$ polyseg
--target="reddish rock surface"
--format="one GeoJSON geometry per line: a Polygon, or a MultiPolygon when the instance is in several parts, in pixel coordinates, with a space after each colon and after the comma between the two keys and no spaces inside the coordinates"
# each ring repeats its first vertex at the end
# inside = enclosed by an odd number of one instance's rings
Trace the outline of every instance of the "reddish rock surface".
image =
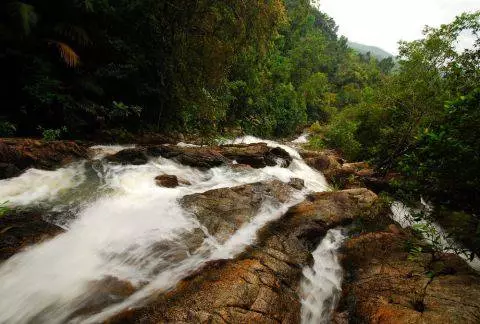
{"type": "Polygon", "coordinates": [[[259,211],[263,203],[269,203],[274,205],[278,205],[285,202],[289,199],[292,188],[287,184],[277,180],[261,183],[254,183],[231,188],[224,188],[212,190],[203,193],[190,195],[183,197],[180,202],[184,209],[193,213],[202,225],[206,227],[210,234],[216,238],[220,242],[224,242],[237,230],[243,225],[252,219],[259,211]]]}
{"type": "Polygon", "coordinates": [[[158,186],[169,188],[173,188],[178,187],[179,183],[179,182],[178,178],[174,175],[168,175],[164,174],[156,177],[155,180],[158,186]]]}
{"type": "Polygon", "coordinates": [[[343,285],[343,296],[337,314],[348,314],[349,322],[362,323],[397,323],[401,324],[420,323],[479,323],[480,315],[480,276],[468,267],[466,263],[455,255],[443,255],[439,261],[432,262],[431,254],[422,253],[414,260],[409,260],[406,245],[407,240],[412,240],[411,236],[395,227],[390,226],[388,231],[365,233],[346,242],[342,258],[344,267],[350,271],[343,285]]]}
{"type": "Polygon", "coordinates": [[[259,232],[257,242],[233,260],[221,260],[211,262],[180,282],[173,290],[159,294],[153,302],[143,308],[126,311],[110,319],[107,323],[299,323],[301,306],[298,296],[299,283],[302,277],[302,268],[312,262],[311,252],[319,242],[329,228],[349,222],[367,209],[376,199],[376,195],[366,189],[324,193],[313,195],[305,202],[294,207],[280,219],[267,225],[259,232]]]}
{"type": "Polygon", "coordinates": [[[42,169],[52,170],[78,159],[88,158],[87,149],[72,141],[47,141],[28,139],[0,139],[0,179],[8,178],[19,175],[24,170],[32,167],[42,169]]]}
{"type": "Polygon", "coordinates": [[[40,214],[32,212],[10,212],[0,218],[0,262],[9,258],[15,254],[21,251],[28,246],[36,244],[48,239],[52,238],[57,235],[63,233],[63,229],[47,222],[43,220],[40,214]]]}

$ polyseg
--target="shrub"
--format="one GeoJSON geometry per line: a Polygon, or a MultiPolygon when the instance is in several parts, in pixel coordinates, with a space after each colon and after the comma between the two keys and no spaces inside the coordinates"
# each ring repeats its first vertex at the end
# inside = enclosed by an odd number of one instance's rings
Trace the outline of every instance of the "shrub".
{"type": "Polygon", "coordinates": [[[0,121],[0,136],[13,136],[16,132],[16,126],[13,124],[7,121],[0,121]]]}
{"type": "Polygon", "coordinates": [[[320,134],[322,130],[322,127],[318,121],[317,121],[311,125],[309,129],[308,128],[309,133],[314,134],[320,134]]]}
{"type": "Polygon", "coordinates": [[[353,161],[357,159],[361,151],[362,147],[360,143],[356,139],[355,135],[357,128],[357,123],[343,118],[339,117],[328,127],[325,133],[325,143],[330,147],[338,149],[342,152],[347,160],[353,161]]]}
{"type": "Polygon", "coordinates": [[[66,133],[67,132],[67,128],[65,126],[59,129],[44,129],[40,126],[37,128],[42,132],[42,136],[45,141],[54,141],[60,139],[62,135],[62,133],[66,133]]]}

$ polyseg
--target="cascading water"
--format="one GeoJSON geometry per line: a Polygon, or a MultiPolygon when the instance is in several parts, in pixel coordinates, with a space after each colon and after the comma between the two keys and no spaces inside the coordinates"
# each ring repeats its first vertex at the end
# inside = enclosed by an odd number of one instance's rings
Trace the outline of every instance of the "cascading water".
{"type": "Polygon", "coordinates": [[[338,250],[346,238],[341,229],[335,229],[329,231],[316,250],[313,252],[314,262],[313,266],[305,268],[303,272],[304,278],[301,285],[302,308],[301,319],[302,324],[324,324],[331,322],[331,315],[340,297],[342,278],[343,272],[337,256],[338,250]]]}
{"type": "MultiPolygon", "coordinates": [[[[428,223],[423,220],[415,220],[412,214],[419,211],[412,210],[402,203],[397,201],[392,204],[391,208],[392,214],[391,213],[392,219],[404,228],[413,226],[417,224],[428,224],[436,233],[434,235],[437,242],[436,243],[444,251],[448,253],[455,253],[455,251],[467,251],[460,244],[452,239],[448,235],[440,225],[436,223],[428,223]]],[[[478,272],[480,272],[480,259],[475,255],[473,259],[470,259],[470,256],[464,253],[460,253],[459,256],[473,269],[478,272]]],[[[432,207],[430,206],[422,199],[421,201],[424,211],[427,215],[432,211],[432,207]]],[[[432,243],[431,238],[427,236],[425,239],[428,243],[432,243]]]]}
{"type": "Polygon", "coordinates": [[[158,290],[171,288],[176,282],[208,260],[233,257],[254,241],[257,230],[268,222],[281,216],[292,205],[302,200],[307,191],[324,191],[328,188],[323,175],[309,168],[293,148],[247,136],[239,141],[245,143],[266,142],[270,146],[280,146],[289,152],[294,159],[289,168],[271,167],[236,172],[225,166],[205,171],[194,169],[163,158],[151,159],[148,164],[140,166],[111,164],[104,161],[103,157],[126,148],[119,146],[94,146],[95,160],[77,163],[55,171],[30,170],[16,178],[0,181],[0,201],[8,200],[12,207],[42,208],[49,220],[65,228],[65,233],[16,255],[0,265],[0,323],[57,323],[98,322],[142,300],[158,290]],[[209,235],[193,215],[180,207],[178,200],[185,195],[272,179],[288,182],[293,177],[305,179],[306,189],[282,205],[265,202],[257,215],[222,244],[209,235]],[[103,304],[91,299],[99,289],[94,285],[107,278],[115,278],[121,282],[128,282],[137,287],[137,292],[125,300],[109,300],[103,304]],[[157,187],[153,179],[160,174],[173,174],[193,184],[170,189],[157,187]],[[205,233],[206,238],[198,249],[191,252],[185,238],[199,230],[205,233]]]}

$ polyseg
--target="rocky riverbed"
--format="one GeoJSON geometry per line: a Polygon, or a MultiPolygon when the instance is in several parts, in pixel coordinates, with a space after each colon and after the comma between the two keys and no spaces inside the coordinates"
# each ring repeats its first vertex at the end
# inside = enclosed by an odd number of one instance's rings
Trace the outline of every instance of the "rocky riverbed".
{"type": "MultiPolygon", "coordinates": [[[[410,258],[406,244],[417,239],[408,229],[401,229],[390,217],[390,208],[375,194],[388,189],[388,180],[396,175],[379,176],[365,163],[348,163],[332,151],[317,152],[298,150],[286,145],[249,137],[226,145],[206,146],[160,144],[133,146],[87,146],[72,142],[45,142],[34,140],[0,140],[0,202],[9,201],[10,210],[0,220],[0,289],[3,301],[0,305],[0,323],[156,323],[171,322],[194,323],[321,323],[478,323],[480,319],[480,276],[456,255],[444,255],[438,260],[433,260],[427,248],[414,259],[410,258]],[[319,300],[317,317],[302,311],[302,298],[314,291],[302,291],[305,269],[320,271],[314,264],[323,260],[312,256],[329,230],[346,227],[346,239],[333,260],[343,271],[330,272],[342,283],[341,292],[328,284],[317,283],[325,298],[309,298],[319,300]]],[[[311,277],[321,281],[327,279],[313,273],[311,277]]]]}

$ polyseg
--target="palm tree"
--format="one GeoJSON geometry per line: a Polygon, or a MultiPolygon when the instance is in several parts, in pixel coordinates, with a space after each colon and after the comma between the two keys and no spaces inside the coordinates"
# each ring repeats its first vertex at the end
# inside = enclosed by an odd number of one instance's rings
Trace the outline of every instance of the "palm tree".
{"type": "MultiPolygon", "coordinates": [[[[87,46],[92,43],[86,31],[81,27],[63,22],[51,22],[44,33],[48,37],[40,37],[32,36],[32,32],[36,26],[40,23],[39,15],[37,14],[35,6],[18,0],[6,1],[5,7],[10,23],[9,25],[0,25],[0,39],[8,39],[17,38],[17,41],[23,42],[30,41],[37,42],[39,41],[44,44],[55,47],[59,56],[66,65],[71,68],[77,67],[80,63],[80,57],[70,44],[73,43],[80,46],[87,46]],[[66,41],[60,40],[61,39],[66,39],[66,41]]],[[[85,11],[93,11],[91,0],[86,0],[82,2],[85,11]]]]}

